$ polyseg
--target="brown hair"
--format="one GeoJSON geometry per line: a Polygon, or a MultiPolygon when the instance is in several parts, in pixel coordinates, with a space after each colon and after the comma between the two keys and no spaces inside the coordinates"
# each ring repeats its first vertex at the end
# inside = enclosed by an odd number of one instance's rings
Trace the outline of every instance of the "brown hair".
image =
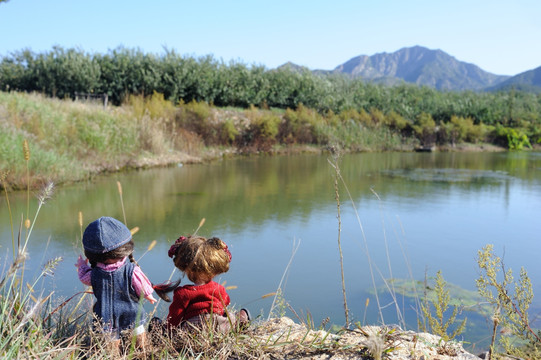
{"type": "Polygon", "coordinates": [[[189,237],[180,243],[173,260],[176,267],[187,275],[190,281],[195,282],[210,282],[216,275],[227,272],[229,269],[230,259],[228,253],[226,252],[227,246],[221,239],[214,237],[208,239],[199,236],[189,237]]]}
{"type": "MultiPolygon", "coordinates": [[[[214,237],[207,239],[200,236],[189,236],[186,238],[180,238],[172,247],[169,254],[173,259],[175,266],[180,270],[185,273],[189,280],[195,283],[203,282],[206,283],[211,281],[215,276],[228,271],[231,258],[227,245],[221,239],[214,237]]],[[[173,290],[180,285],[180,280],[175,282],[155,285],[154,289],[159,296],[166,301],[170,301],[167,293],[173,290]]]]}
{"type": "Polygon", "coordinates": [[[117,248],[105,253],[95,253],[85,250],[84,251],[85,255],[89,260],[91,267],[94,268],[98,262],[103,263],[107,260],[112,259],[121,259],[127,256],[129,257],[130,261],[136,263],[132,255],[134,250],[134,243],[132,239],[129,242],[117,248]]]}

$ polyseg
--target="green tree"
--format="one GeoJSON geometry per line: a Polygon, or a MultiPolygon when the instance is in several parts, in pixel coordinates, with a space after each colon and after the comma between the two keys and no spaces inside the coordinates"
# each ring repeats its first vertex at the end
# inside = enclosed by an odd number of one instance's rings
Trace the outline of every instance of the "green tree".
{"type": "Polygon", "coordinates": [[[120,104],[130,95],[136,95],[151,96],[158,88],[162,78],[158,58],[152,54],[148,55],[137,49],[136,50],[119,47],[102,56],[97,56],[96,59],[101,71],[99,92],[107,93],[114,104],[120,104]]]}
{"type": "Polygon", "coordinates": [[[67,50],[56,45],[51,52],[38,55],[33,67],[35,87],[50,96],[62,98],[69,97],[74,97],[76,92],[93,93],[97,88],[99,83],[100,69],[96,61],[89,55],[80,50],[72,49],[67,50]]]}

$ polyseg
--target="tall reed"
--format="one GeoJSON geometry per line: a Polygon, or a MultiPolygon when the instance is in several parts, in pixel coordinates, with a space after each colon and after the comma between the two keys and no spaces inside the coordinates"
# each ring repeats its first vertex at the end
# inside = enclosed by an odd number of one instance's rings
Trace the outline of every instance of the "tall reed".
{"type": "Polygon", "coordinates": [[[5,181],[7,175],[7,171],[1,171],[0,174],[0,183],[4,189],[4,193],[7,206],[9,215],[10,228],[11,232],[12,244],[13,258],[15,258],[15,240],[13,224],[13,219],[12,212],[7,189],[7,185],[5,181]]]}
{"type": "Polygon", "coordinates": [[[343,302],[345,318],[346,328],[348,328],[350,324],[349,319],[349,311],[347,303],[346,287],[345,282],[344,270],[343,261],[343,256],[341,242],[341,223],[340,204],[339,189],[338,184],[340,176],[340,170],[339,165],[340,155],[338,149],[333,149],[332,154],[333,162],[331,163],[335,172],[334,177],[334,182],[335,198],[337,205],[338,232],[337,236],[337,240],[339,253],[341,281],[343,297],[343,302]]]}
{"type": "MultiPolygon", "coordinates": [[[[345,181],[343,178],[339,169],[339,164],[336,162],[332,162],[329,158],[328,163],[335,169],[335,173],[336,179],[338,179],[343,186],[347,194],[356,217],[357,222],[359,226],[364,247],[363,250],[368,262],[371,280],[378,309],[379,317],[381,324],[385,324],[382,310],[383,308],[380,302],[379,297],[378,290],[375,279],[374,270],[378,271],[385,285],[390,291],[391,294],[394,298],[394,293],[392,292],[387,280],[378,269],[377,265],[373,263],[368,246],[367,240],[362,223],[353,198],[345,181]]],[[[396,299],[393,300],[396,302],[396,299]]]]}
{"type": "Polygon", "coordinates": [[[294,239],[293,244],[292,251],[288,262],[285,268],[275,293],[273,299],[269,312],[267,319],[268,321],[273,316],[276,306],[281,305],[283,293],[285,286],[290,267],[297,252],[300,246],[301,242],[302,241],[294,239]]]}
{"type": "MultiPolygon", "coordinates": [[[[59,341],[54,335],[55,331],[47,328],[42,316],[46,306],[51,300],[53,292],[35,297],[33,294],[38,285],[45,276],[52,276],[55,269],[63,259],[59,257],[55,257],[45,262],[40,273],[30,282],[26,283],[24,277],[27,255],[27,247],[31,237],[33,228],[35,224],[41,208],[52,195],[54,187],[52,183],[48,183],[38,195],[38,206],[32,221],[29,214],[26,220],[22,216],[18,236],[18,241],[16,245],[12,241],[14,256],[0,282],[0,330],[3,334],[0,340],[0,356],[7,359],[14,358],[40,358],[49,359],[74,350],[66,347],[66,342],[59,341]],[[25,227],[26,234],[21,244],[22,222],[31,224],[25,227]]],[[[12,218],[11,208],[7,208],[12,218]]]]}

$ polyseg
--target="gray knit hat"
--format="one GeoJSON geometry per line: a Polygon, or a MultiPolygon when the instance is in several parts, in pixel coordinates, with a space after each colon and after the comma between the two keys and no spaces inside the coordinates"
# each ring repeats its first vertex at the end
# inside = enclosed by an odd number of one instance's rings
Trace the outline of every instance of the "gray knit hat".
{"type": "Polygon", "coordinates": [[[82,241],[85,250],[93,253],[100,254],[106,253],[115,249],[129,242],[132,238],[130,230],[121,222],[111,217],[101,217],[88,225],[84,232],[82,241]]]}

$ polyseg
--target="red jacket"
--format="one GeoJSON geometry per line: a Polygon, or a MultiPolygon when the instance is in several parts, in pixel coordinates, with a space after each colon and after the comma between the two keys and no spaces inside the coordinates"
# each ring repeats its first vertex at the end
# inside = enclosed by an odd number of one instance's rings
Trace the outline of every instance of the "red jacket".
{"type": "Polygon", "coordinates": [[[223,315],[226,307],[230,304],[230,299],[224,287],[216,282],[212,281],[206,284],[197,286],[195,285],[185,285],[174,290],[173,301],[169,308],[168,323],[173,326],[177,326],[183,321],[202,314],[213,313],[223,315]]]}

